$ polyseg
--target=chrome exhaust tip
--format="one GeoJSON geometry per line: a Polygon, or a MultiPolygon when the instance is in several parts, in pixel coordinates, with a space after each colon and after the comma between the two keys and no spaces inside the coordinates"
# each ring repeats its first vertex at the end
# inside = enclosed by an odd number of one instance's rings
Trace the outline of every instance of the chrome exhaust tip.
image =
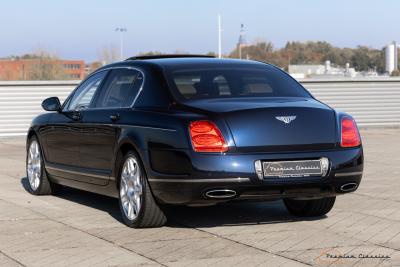
{"type": "Polygon", "coordinates": [[[340,191],[343,192],[347,192],[356,190],[358,188],[358,184],[356,183],[349,183],[345,184],[340,187],[340,191]]]}
{"type": "Polygon", "coordinates": [[[236,191],[228,189],[218,189],[216,190],[211,190],[206,192],[205,195],[207,198],[218,199],[226,199],[235,197],[237,195],[236,191]]]}

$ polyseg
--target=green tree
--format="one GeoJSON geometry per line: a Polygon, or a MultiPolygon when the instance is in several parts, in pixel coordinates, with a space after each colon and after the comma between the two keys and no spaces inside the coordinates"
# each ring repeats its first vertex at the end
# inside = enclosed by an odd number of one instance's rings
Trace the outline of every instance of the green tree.
{"type": "MultiPolygon", "coordinates": [[[[287,69],[289,64],[323,64],[326,60],[330,60],[334,65],[345,66],[349,62],[351,67],[355,67],[359,71],[364,71],[375,70],[379,72],[384,72],[385,63],[384,52],[383,50],[375,49],[364,46],[359,46],[356,48],[343,48],[335,47],[325,41],[321,41],[311,42],[313,41],[303,42],[292,41],[286,43],[285,47],[276,50],[271,42],[260,41],[242,48],[242,57],[256,60],[263,61],[277,65],[278,67],[287,69]]],[[[229,57],[236,58],[239,56],[238,50],[237,46],[229,55],[229,57]]]]}

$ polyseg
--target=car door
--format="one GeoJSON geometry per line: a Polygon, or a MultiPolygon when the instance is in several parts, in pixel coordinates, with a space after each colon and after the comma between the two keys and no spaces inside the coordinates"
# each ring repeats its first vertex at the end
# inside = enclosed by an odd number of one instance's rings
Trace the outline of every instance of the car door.
{"type": "Polygon", "coordinates": [[[85,180],[80,174],[81,159],[80,154],[81,146],[84,141],[82,137],[85,126],[82,121],[85,110],[89,108],[107,73],[106,71],[102,71],[91,76],[79,86],[67,100],[61,112],[54,113],[51,118],[44,134],[46,145],[46,152],[47,169],[50,174],[61,177],[76,180],[85,180]]]}
{"type": "Polygon", "coordinates": [[[92,107],[84,112],[82,118],[82,122],[86,126],[81,138],[82,142],[80,153],[80,161],[81,167],[91,172],[98,174],[99,180],[102,175],[111,174],[113,167],[115,157],[114,153],[118,138],[119,138],[121,129],[119,123],[120,119],[129,116],[132,104],[142,85],[143,79],[143,74],[138,70],[127,68],[119,68],[111,70],[108,76],[92,107]]]}

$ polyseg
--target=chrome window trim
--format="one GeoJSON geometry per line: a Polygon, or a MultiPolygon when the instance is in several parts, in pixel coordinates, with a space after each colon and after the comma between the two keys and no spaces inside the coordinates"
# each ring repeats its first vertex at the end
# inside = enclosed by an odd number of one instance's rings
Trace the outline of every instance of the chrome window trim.
{"type": "Polygon", "coordinates": [[[94,74],[90,74],[93,75],[98,72],[103,71],[111,71],[117,69],[128,69],[137,71],[141,73],[143,77],[143,80],[141,86],[136,94],[136,95],[131,105],[130,106],[122,107],[109,107],[89,108],[84,110],[97,110],[114,109],[133,108],[135,104],[143,89],[146,79],[144,72],[140,69],[136,67],[126,66],[115,66],[117,67],[113,67],[102,69],[93,73],[94,74]]]}
{"type": "MultiPolygon", "coordinates": [[[[64,102],[62,108],[63,110],[65,104],[70,101],[71,97],[74,95],[76,90],[85,82],[93,76],[101,72],[106,71],[111,71],[117,69],[126,69],[135,70],[141,73],[143,77],[143,79],[142,84],[137,93],[131,105],[126,107],[111,107],[87,108],[80,111],[95,110],[101,110],[112,109],[121,108],[119,109],[128,108],[133,108],[136,103],[136,102],[140,95],[143,90],[144,85],[146,81],[146,77],[143,70],[139,68],[130,66],[116,66],[114,67],[109,67],[97,70],[92,73],[83,80],[73,91],[64,102]]],[[[75,110],[66,110],[70,112],[75,110]]]]}

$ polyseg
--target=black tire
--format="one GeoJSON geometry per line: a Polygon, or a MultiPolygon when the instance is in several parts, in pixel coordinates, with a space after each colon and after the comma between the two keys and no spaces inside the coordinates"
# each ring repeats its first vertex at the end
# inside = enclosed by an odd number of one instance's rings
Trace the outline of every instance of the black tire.
{"type": "Polygon", "coordinates": [[[119,169],[118,183],[119,197],[119,204],[122,218],[125,224],[130,227],[137,228],[144,228],[161,227],[166,223],[167,219],[163,212],[158,205],[155,200],[152,193],[148,183],[145,171],[142,163],[138,155],[132,151],[128,151],[124,156],[120,164],[119,169]],[[136,216],[134,219],[130,219],[125,213],[124,208],[122,202],[121,192],[122,180],[123,180],[121,176],[125,162],[130,158],[134,158],[136,161],[140,169],[140,179],[142,187],[142,193],[140,197],[141,201],[141,204],[136,216]]]}
{"type": "Polygon", "coordinates": [[[56,184],[55,184],[49,180],[45,169],[45,164],[44,162],[40,144],[36,136],[32,136],[29,140],[28,142],[26,160],[26,176],[28,180],[28,190],[31,194],[36,195],[49,195],[54,194],[58,192],[60,188],[60,185],[56,184]],[[29,153],[31,146],[33,142],[36,142],[38,146],[40,157],[40,169],[39,184],[35,189],[32,185],[29,179],[28,168],[28,161],[29,153]]]}
{"type": "Polygon", "coordinates": [[[289,212],[295,216],[306,217],[322,216],[326,214],[331,210],[335,203],[336,197],[326,197],[326,198],[306,200],[284,199],[284,203],[289,212]]]}

